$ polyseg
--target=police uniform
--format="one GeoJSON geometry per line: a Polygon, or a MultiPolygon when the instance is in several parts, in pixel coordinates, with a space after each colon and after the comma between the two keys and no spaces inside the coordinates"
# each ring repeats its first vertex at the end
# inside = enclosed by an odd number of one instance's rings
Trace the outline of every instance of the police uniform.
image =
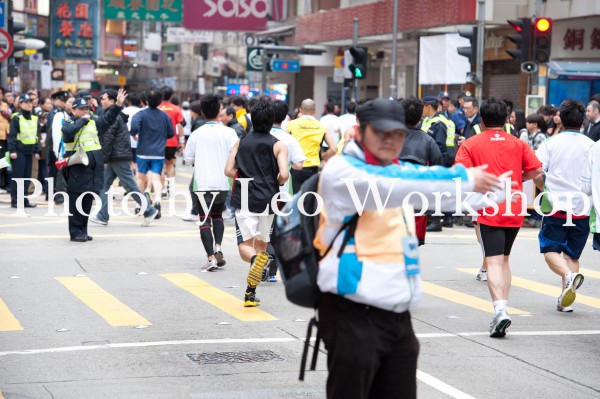
{"type": "MultiPolygon", "coordinates": [[[[41,147],[38,139],[39,125],[39,118],[31,111],[22,110],[12,116],[10,124],[10,129],[7,142],[8,150],[11,154],[16,154],[16,158],[11,160],[12,171],[11,192],[11,207],[17,208],[17,188],[16,179],[30,179],[32,174],[32,168],[33,156],[40,153],[41,147]]],[[[32,98],[26,93],[20,96],[20,103],[32,102],[32,98]]],[[[30,180],[25,180],[23,195],[27,196],[29,188],[30,180]]],[[[31,204],[27,198],[24,198],[24,207],[28,207],[32,208],[37,205],[31,204]]]]}
{"type": "MultiPolygon", "coordinates": [[[[103,158],[98,130],[112,124],[122,108],[114,105],[103,116],[88,119],[84,118],[72,118],[62,126],[63,139],[65,148],[65,158],[74,154],[80,147],[85,151],[89,161],[88,165],[80,164],[75,164],[64,168],[64,174],[66,182],[69,205],[69,230],[71,241],[84,242],[93,239],[87,233],[88,219],[94,198],[90,194],[82,196],[80,209],[78,210],[76,204],[77,200],[83,193],[90,192],[98,194],[103,187],[103,158]]],[[[85,98],[76,98],[72,108],[90,108],[85,98]]]]}

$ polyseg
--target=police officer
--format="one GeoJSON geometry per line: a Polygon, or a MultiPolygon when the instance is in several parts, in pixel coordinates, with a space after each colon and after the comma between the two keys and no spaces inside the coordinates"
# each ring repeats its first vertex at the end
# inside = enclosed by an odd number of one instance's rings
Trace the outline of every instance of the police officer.
{"type": "MultiPolygon", "coordinates": [[[[19,97],[20,107],[20,111],[12,116],[7,144],[11,159],[12,169],[11,194],[11,208],[17,208],[17,185],[15,179],[20,178],[31,179],[33,156],[36,160],[40,159],[41,146],[38,140],[39,120],[37,116],[33,115],[33,100],[26,92],[19,97]]],[[[24,207],[29,208],[33,208],[37,206],[29,202],[28,198],[24,198],[24,207]]],[[[27,195],[29,188],[29,180],[25,180],[23,195],[27,195]]]]}
{"type": "MultiPolygon", "coordinates": [[[[456,128],[453,122],[445,116],[439,100],[435,97],[431,96],[423,97],[423,104],[424,102],[423,113],[424,118],[421,126],[421,130],[429,134],[436,142],[442,154],[444,161],[444,166],[449,167],[453,165],[456,152],[455,149],[455,134],[456,128]]],[[[444,224],[442,224],[439,216],[432,216],[428,218],[429,220],[427,231],[441,231],[443,227],[452,227],[453,225],[451,214],[444,214],[444,224]]]]}
{"type": "Polygon", "coordinates": [[[92,240],[87,231],[88,219],[91,210],[93,199],[93,195],[85,195],[86,191],[98,194],[103,187],[103,160],[98,130],[104,130],[113,123],[121,111],[123,102],[127,95],[123,89],[119,89],[116,104],[111,106],[102,116],[90,117],[90,104],[83,98],[77,98],[73,105],[74,118],[63,125],[62,130],[65,149],[65,157],[72,156],[80,147],[85,151],[89,161],[88,165],[76,164],[66,167],[65,174],[69,204],[69,230],[71,241],[80,242],[86,242],[92,240]],[[76,203],[79,196],[82,196],[79,208],[76,203]]]}

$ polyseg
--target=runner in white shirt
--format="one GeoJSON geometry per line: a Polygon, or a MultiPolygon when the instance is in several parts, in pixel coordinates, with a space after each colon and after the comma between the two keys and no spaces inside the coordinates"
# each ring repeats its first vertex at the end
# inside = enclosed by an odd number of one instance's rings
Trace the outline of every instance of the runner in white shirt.
{"type": "MultiPolygon", "coordinates": [[[[321,123],[326,126],[328,133],[333,137],[335,142],[338,143],[341,137],[342,133],[340,130],[339,117],[334,114],[334,104],[330,102],[326,106],[326,115],[322,116],[320,120],[321,123]]],[[[327,145],[326,143],[322,144],[326,147],[327,145]]]]}
{"type": "Polygon", "coordinates": [[[338,118],[338,122],[340,129],[341,134],[344,135],[347,130],[357,125],[356,114],[355,114],[357,106],[355,102],[349,102],[346,106],[346,113],[342,115],[338,118]]]}
{"type": "Polygon", "coordinates": [[[219,123],[218,116],[221,109],[219,98],[213,95],[207,95],[201,99],[201,111],[206,120],[205,124],[192,132],[185,148],[184,159],[186,164],[194,164],[194,173],[193,192],[197,195],[201,205],[199,210],[200,222],[200,236],[208,258],[207,262],[200,271],[211,271],[224,266],[225,262],[221,248],[224,231],[224,224],[222,216],[229,187],[229,181],[224,172],[228,157],[238,138],[234,130],[219,123]]]}

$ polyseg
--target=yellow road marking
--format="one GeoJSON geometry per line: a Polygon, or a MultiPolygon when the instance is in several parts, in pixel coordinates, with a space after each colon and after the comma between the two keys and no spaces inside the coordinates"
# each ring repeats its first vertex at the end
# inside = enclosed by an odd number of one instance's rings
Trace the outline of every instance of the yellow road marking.
{"type": "MultiPolygon", "coordinates": [[[[15,317],[8,308],[4,302],[0,297],[0,331],[19,331],[23,330],[23,328],[15,317]]],[[[2,399],[1,392],[0,394],[0,399],[2,399]]]]}
{"type": "Polygon", "coordinates": [[[88,277],[56,277],[55,279],[65,286],[68,290],[108,322],[112,326],[124,326],[153,325],[133,310],[108,293],[88,277]]]}
{"type": "Polygon", "coordinates": [[[243,301],[219,289],[189,273],[174,273],[172,274],[160,274],[167,280],[204,301],[212,305],[242,321],[270,321],[277,320],[277,318],[268,313],[257,308],[244,308],[243,301]]]}
{"type": "Polygon", "coordinates": [[[586,279],[588,277],[596,279],[600,279],[600,272],[590,269],[584,268],[580,268],[580,273],[582,273],[586,279]]]}
{"type": "MultiPolygon", "coordinates": [[[[422,283],[423,291],[427,294],[465,306],[489,313],[493,313],[493,306],[491,300],[486,300],[467,294],[427,282],[423,281],[422,283]]],[[[525,314],[530,314],[530,312],[514,308],[508,307],[508,313],[518,315],[525,314]]]]}
{"type": "MultiPolygon", "coordinates": [[[[561,288],[519,277],[513,276],[511,286],[522,288],[533,292],[552,297],[557,298],[561,295],[562,291],[561,288]]],[[[576,302],[595,308],[600,309],[600,299],[577,293],[576,302]]],[[[473,275],[476,275],[479,269],[471,268],[458,268],[459,271],[473,275]]]]}

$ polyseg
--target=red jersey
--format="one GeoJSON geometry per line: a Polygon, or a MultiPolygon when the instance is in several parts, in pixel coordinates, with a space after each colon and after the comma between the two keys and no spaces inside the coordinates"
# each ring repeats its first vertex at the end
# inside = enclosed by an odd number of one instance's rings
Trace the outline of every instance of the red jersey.
{"type": "Polygon", "coordinates": [[[170,118],[172,122],[175,135],[171,138],[167,140],[166,147],[179,147],[179,138],[178,133],[177,124],[182,123],[184,119],[181,109],[177,106],[169,102],[164,101],[157,107],[167,113],[170,118]]]}
{"type": "MultiPolygon", "coordinates": [[[[527,143],[501,130],[487,130],[466,140],[460,147],[455,159],[455,163],[463,165],[468,168],[488,164],[487,172],[497,175],[501,175],[509,170],[513,172],[511,179],[517,186],[513,191],[522,191],[522,173],[541,168],[542,164],[527,143]]],[[[514,196],[517,200],[511,203],[511,213],[516,216],[503,216],[506,211],[506,203],[509,199],[498,204],[499,210],[494,216],[483,216],[483,210],[490,214],[494,212],[492,207],[479,211],[478,222],[487,225],[501,227],[521,227],[524,217],[520,216],[523,198],[519,196],[514,196]]]]}

